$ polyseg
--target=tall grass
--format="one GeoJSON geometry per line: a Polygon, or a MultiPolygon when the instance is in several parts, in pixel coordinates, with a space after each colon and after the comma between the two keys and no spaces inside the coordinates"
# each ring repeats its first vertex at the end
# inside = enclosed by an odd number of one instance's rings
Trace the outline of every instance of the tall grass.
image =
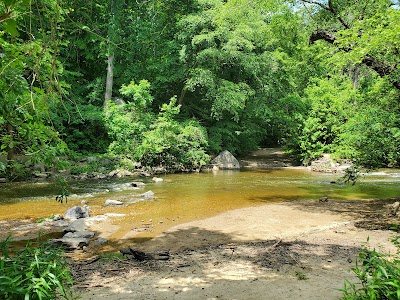
{"type": "Polygon", "coordinates": [[[0,299],[15,300],[23,299],[24,300],[47,300],[60,298],[65,299],[72,299],[72,281],[63,251],[58,248],[51,247],[46,243],[42,243],[35,247],[29,242],[23,250],[11,251],[10,237],[5,240],[0,241],[0,249],[1,253],[0,260],[0,299]]]}

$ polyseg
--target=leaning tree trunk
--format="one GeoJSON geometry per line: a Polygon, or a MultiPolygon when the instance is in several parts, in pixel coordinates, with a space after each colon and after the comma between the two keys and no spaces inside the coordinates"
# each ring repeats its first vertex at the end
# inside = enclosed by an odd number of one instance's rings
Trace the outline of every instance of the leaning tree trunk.
{"type": "Polygon", "coordinates": [[[112,96],[113,80],[114,59],[114,54],[113,52],[109,54],[108,59],[107,73],[106,82],[106,87],[104,101],[104,107],[106,107],[108,101],[111,100],[112,96]]]}

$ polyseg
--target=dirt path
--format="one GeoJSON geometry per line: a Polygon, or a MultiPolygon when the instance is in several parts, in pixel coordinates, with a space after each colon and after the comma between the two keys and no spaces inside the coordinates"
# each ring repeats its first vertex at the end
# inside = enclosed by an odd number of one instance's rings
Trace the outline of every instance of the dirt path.
{"type": "Polygon", "coordinates": [[[110,300],[125,299],[337,299],[343,286],[344,279],[354,280],[351,270],[354,265],[359,246],[369,238],[371,246],[393,251],[387,239],[394,233],[388,231],[361,229],[354,225],[360,220],[376,220],[377,207],[382,209],[386,203],[392,203],[394,199],[370,201],[330,201],[326,204],[315,201],[308,201],[274,204],[230,211],[208,219],[180,225],[170,229],[164,234],[144,244],[141,249],[148,251],[165,249],[171,251],[171,259],[167,261],[154,261],[140,262],[132,260],[103,259],[89,264],[83,263],[74,267],[78,290],[83,300],[94,299],[106,299],[110,300]]]}

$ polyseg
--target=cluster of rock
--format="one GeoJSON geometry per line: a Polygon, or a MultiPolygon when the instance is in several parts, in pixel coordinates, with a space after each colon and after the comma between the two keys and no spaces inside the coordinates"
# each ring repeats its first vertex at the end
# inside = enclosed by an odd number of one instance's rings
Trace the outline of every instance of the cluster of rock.
{"type": "Polygon", "coordinates": [[[63,218],[64,225],[67,225],[64,229],[64,235],[62,238],[49,240],[52,244],[64,247],[67,250],[83,249],[88,246],[90,240],[95,236],[95,232],[88,231],[88,227],[85,221],[89,216],[89,207],[85,206],[75,206],[66,211],[63,218]]]}
{"type": "MultiPolygon", "coordinates": [[[[82,201],[83,206],[75,206],[66,211],[63,217],[59,216],[52,218],[55,226],[64,226],[64,236],[61,238],[51,240],[51,243],[57,245],[64,247],[68,250],[83,249],[88,246],[90,241],[94,241],[95,233],[88,230],[90,224],[97,221],[101,221],[106,219],[109,217],[114,217],[123,216],[123,214],[107,214],[99,216],[90,217],[89,212],[90,208],[86,205],[86,201],[82,201]]],[[[128,202],[124,202],[119,200],[108,199],[104,202],[103,206],[120,206],[132,204],[144,200],[150,200],[154,199],[155,195],[153,191],[150,190],[136,196],[138,198],[128,202]]],[[[144,182],[136,181],[130,184],[132,187],[141,188],[145,186],[144,182]]],[[[107,242],[105,239],[99,238],[95,242],[98,244],[102,244],[107,242]]],[[[162,182],[163,178],[153,177],[153,182],[162,182]]]]}
{"type": "Polygon", "coordinates": [[[329,154],[323,154],[320,158],[311,162],[311,170],[316,172],[333,173],[343,173],[346,169],[350,167],[352,165],[349,163],[341,164],[337,162],[334,161],[329,154]]]}

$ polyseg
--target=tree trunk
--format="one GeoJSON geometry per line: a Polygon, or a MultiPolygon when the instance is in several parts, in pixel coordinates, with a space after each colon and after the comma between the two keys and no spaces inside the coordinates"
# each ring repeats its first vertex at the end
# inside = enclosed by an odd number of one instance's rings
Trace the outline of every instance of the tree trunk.
{"type": "Polygon", "coordinates": [[[108,59],[107,73],[106,82],[106,86],[104,102],[104,109],[107,105],[107,102],[112,99],[113,78],[114,58],[114,54],[113,52],[109,54],[108,59]]]}
{"type": "MultiPolygon", "coordinates": [[[[14,155],[14,148],[9,146],[7,146],[7,165],[12,159],[13,161],[14,155]]],[[[13,128],[11,124],[7,124],[7,131],[8,135],[12,137],[13,135],[13,128]]]]}

